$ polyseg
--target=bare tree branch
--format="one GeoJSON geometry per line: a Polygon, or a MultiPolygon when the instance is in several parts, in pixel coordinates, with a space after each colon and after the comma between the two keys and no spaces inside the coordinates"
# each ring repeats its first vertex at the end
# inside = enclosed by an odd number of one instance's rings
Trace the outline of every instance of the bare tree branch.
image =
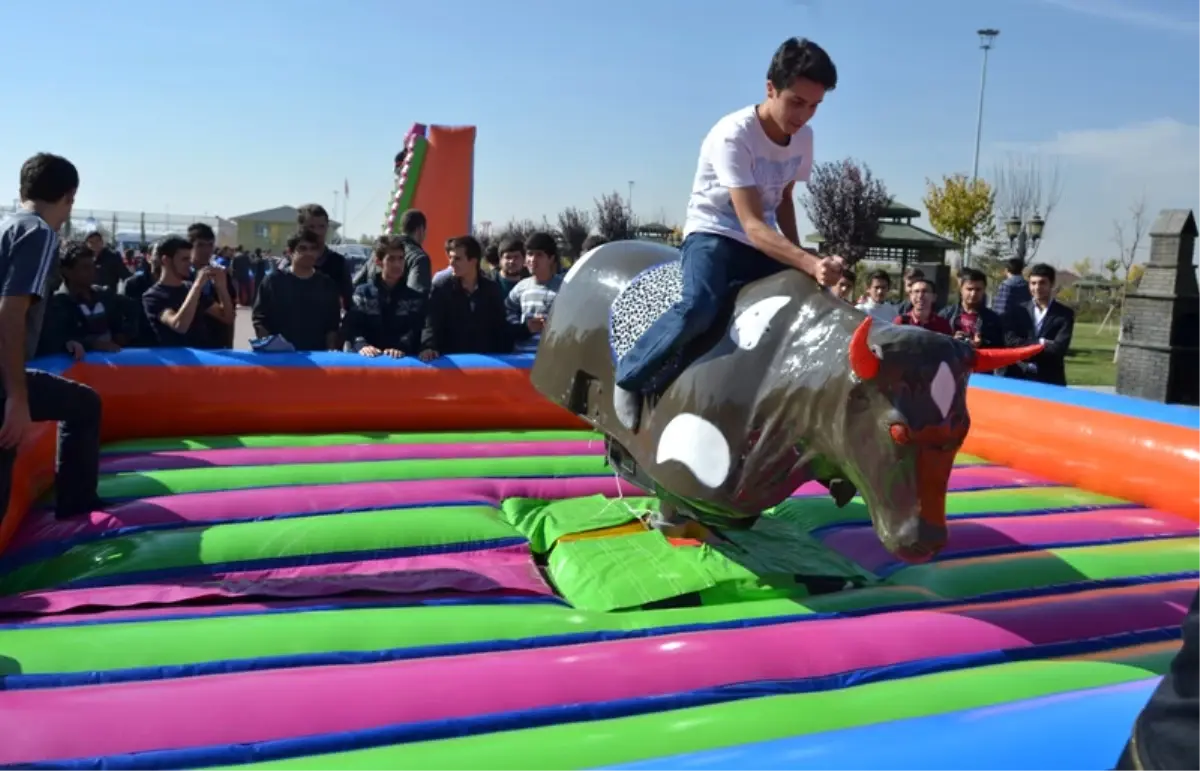
{"type": "MultiPolygon", "coordinates": [[[[1036,155],[1009,155],[997,164],[993,177],[994,181],[996,215],[1002,221],[1014,217],[1024,222],[1036,214],[1048,224],[1054,210],[1060,202],[1063,188],[1060,163],[1056,160],[1052,161],[1047,168],[1043,166],[1042,158],[1036,155]]],[[[1030,245],[1028,259],[1032,259],[1040,245],[1040,240],[1030,245]]]]}
{"type": "Polygon", "coordinates": [[[1129,208],[1130,217],[1128,222],[1123,222],[1115,219],[1113,223],[1113,234],[1112,239],[1118,250],[1117,258],[1127,279],[1131,268],[1136,261],[1140,249],[1149,227],[1149,222],[1146,216],[1146,205],[1144,192],[1129,208]]]}

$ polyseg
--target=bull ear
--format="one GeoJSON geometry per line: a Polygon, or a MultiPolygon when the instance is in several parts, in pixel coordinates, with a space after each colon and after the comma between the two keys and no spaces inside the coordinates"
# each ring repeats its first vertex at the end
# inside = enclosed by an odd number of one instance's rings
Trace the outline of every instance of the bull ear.
{"type": "Polygon", "coordinates": [[[1015,348],[985,349],[976,349],[972,372],[979,373],[988,373],[994,370],[1010,366],[1033,357],[1044,350],[1044,345],[1040,343],[1032,345],[1015,348]]]}
{"type": "Polygon", "coordinates": [[[878,375],[880,364],[880,358],[872,351],[868,340],[873,318],[868,314],[856,329],[851,338],[849,349],[849,359],[852,371],[863,381],[872,379],[878,375]]]}

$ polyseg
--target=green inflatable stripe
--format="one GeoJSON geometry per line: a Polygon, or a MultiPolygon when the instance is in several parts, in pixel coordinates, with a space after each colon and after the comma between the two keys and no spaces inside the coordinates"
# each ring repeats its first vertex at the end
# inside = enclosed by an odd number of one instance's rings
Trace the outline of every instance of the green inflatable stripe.
{"type": "Polygon", "coordinates": [[[398,745],[237,766],[261,769],[463,769],[483,767],[512,770],[598,768],[639,760],[835,730],[856,726],[977,708],[1070,691],[1140,680],[1162,672],[1106,661],[1057,660],[1012,663],[884,682],[827,692],[748,699],[735,702],[628,717],[398,745]]]}
{"type": "Polygon", "coordinates": [[[375,432],[326,434],[289,434],[234,436],[210,436],[186,438],[154,438],[127,440],[104,445],[103,453],[157,452],[241,448],[279,448],[376,444],[444,444],[506,442],[601,441],[603,436],[590,430],[555,431],[532,430],[526,431],[399,433],[375,432]]]}
{"type": "Polygon", "coordinates": [[[521,537],[517,530],[499,518],[497,509],[485,506],[392,509],[349,513],[336,516],[312,516],[141,532],[82,544],[54,557],[20,567],[0,579],[0,593],[16,593],[49,588],[73,581],[141,572],[264,559],[445,545],[521,537]]]}
{"type": "MultiPolygon", "coordinates": [[[[1011,513],[1086,506],[1117,505],[1124,501],[1096,493],[1065,487],[1028,487],[954,492],[947,496],[947,515],[967,517],[995,513],[1011,513]]],[[[859,498],[839,509],[830,497],[819,497],[814,499],[793,499],[780,504],[775,510],[775,516],[792,521],[809,530],[835,525],[870,522],[866,504],[859,498]]]]}
{"type": "Polygon", "coordinates": [[[22,673],[35,674],[110,670],[146,666],[186,665],[198,662],[324,652],[376,650],[591,632],[633,630],[732,621],[905,604],[930,598],[910,589],[885,587],[838,593],[799,601],[783,599],[714,606],[632,611],[610,614],[581,611],[554,605],[425,606],[337,610],[92,624],[64,627],[30,625],[24,628],[0,630],[0,648],[22,673]]]}
{"type": "Polygon", "coordinates": [[[1194,571],[1198,568],[1198,547],[1200,540],[1196,536],[1095,546],[1075,547],[936,562],[906,567],[893,574],[890,579],[892,584],[922,587],[946,598],[964,598],[983,593],[1142,575],[1149,570],[1159,573],[1194,571]]]}
{"type": "Polygon", "coordinates": [[[99,487],[100,496],[105,499],[130,499],[172,494],[219,491],[281,486],[442,479],[584,476],[607,476],[613,474],[602,454],[593,455],[467,459],[419,459],[328,464],[298,464],[225,468],[216,467],[125,473],[102,476],[99,487]]]}

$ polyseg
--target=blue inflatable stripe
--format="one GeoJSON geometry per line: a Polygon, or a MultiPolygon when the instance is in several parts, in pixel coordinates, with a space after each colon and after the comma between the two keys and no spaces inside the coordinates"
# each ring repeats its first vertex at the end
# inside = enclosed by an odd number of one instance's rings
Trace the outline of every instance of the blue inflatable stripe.
{"type": "MultiPolygon", "coordinates": [[[[950,522],[1014,518],[1061,514],[1083,514],[1101,511],[1136,509],[1147,509],[1144,505],[1128,502],[1122,502],[1114,504],[1089,504],[1040,509],[972,513],[963,515],[949,515],[950,522]]],[[[847,528],[871,527],[869,520],[855,520],[851,521],[835,522],[811,529],[808,534],[823,539],[831,532],[847,528]]]]}
{"type": "Polygon", "coordinates": [[[615,769],[719,769],[765,771],[792,769],[824,769],[842,771],[871,768],[922,771],[956,771],[960,769],[1011,769],[1016,771],[1052,769],[1088,771],[1115,767],[1137,717],[1162,678],[1158,677],[1107,687],[1082,690],[999,705],[752,744],[645,760],[610,767],[615,769]]]}
{"type": "Polygon", "coordinates": [[[89,757],[4,766],[0,768],[51,769],[173,769],[210,767],[283,760],[291,758],[558,725],[612,719],[719,704],[763,697],[821,692],[999,664],[1102,653],[1132,646],[1176,640],[1182,636],[1179,627],[1118,634],[1099,638],[969,654],[930,658],[816,677],[738,683],[669,694],[587,703],[577,703],[459,718],[388,725],[374,728],[265,741],[89,757]]]}
{"type": "Polygon", "coordinates": [[[1150,421],[1200,430],[1200,409],[1191,406],[1162,404],[1145,400],[1076,388],[1067,388],[987,375],[973,375],[970,380],[970,387],[979,389],[1026,397],[1150,421]]]}
{"type": "MultiPolygon", "coordinates": [[[[365,651],[342,651],[295,654],[101,671],[0,675],[0,690],[26,690],[154,680],[290,668],[373,663],[554,647],[622,640],[651,638],[696,632],[746,629],[809,621],[868,617],[879,614],[997,604],[1013,600],[1072,595],[1100,589],[1109,589],[1199,578],[1200,570],[1187,572],[1079,582],[1051,587],[996,592],[962,600],[939,600],[859,609],[851,611],[777,616],[621,630],[605,630],[532,637],[406,647],[365,651]]],[[[134,623],[140,620],[123,619],[107,623],[134,623]]]]}
{"type": "Polygon", "coordinates": [[[450,554],[523,545],[529,542],[523,537],[506,537],[448,544],[309,554],[207,564],[199,564],[142,571],[127,572],[74,580],[54,587],[54,589],[70,589],[93,588],[141,583],[166,582],[187,578],[214,576],[235,571],[249,571],[331,564],[349,561],[379,560],[440,554],[450,554]]]}
{"type": "MultiPolygon", "coordinates": [[[[390,368],[447,370],[470,369],[531,369],[534,354],[485,355],[473,354],[446,355],[426,364],[415,357],[392,359],[388,357],[369,358],[353,353],[328,351],[305,353],[260,353],[232,350],[204,350],[181,348],[153,348],[149,349],[126,349],[114,354],[88,353],[83,361],[89,363],[115,365],[125,367],[284,367],[334,369],[390,368]]],[[[28,366],[38,369],[63,371],[73,363],[69,357],[56,355],[35,360],[28,366]]]]}

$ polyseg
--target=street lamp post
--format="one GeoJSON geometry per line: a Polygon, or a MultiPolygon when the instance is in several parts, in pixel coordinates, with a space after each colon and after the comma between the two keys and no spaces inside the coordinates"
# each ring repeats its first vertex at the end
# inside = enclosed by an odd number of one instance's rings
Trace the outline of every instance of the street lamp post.
{"type": "Polygon", "coordinates": [[[980,41],[980,47],[983,52],[979,98],[977,114],[977,124],[972,171],[972,183],[977,179],[981,143],[987,72],[988,54],[992,47],[994,40],[999,35],[999,30],[993,29],[981,29],[977,31],[980,41]]]}
{"type": "MultiPolygon", "coordinates": [[[[979,97],[977,113],[977,121],[971,180],[973,187],[977,180],[981,145],[988,58],[988,54],[992,47],[994,40],[999,35],[999,30],[990,28],[977,30],[983,53],[979,97]]],[[[969,239],[963,248],[963,266],[968,267],[970,260],[971,243],[969,239]]]]}
{"type": "Polygon", "coordinates": [[[1024,221],[1014,213],[1005,223],[1006,232],[1015,257],[1024,263],[1030,244],[1036,245],[1042,237],[1044,228],[1044,220],[1036,212],[1029,219],[1024,221]]]}

